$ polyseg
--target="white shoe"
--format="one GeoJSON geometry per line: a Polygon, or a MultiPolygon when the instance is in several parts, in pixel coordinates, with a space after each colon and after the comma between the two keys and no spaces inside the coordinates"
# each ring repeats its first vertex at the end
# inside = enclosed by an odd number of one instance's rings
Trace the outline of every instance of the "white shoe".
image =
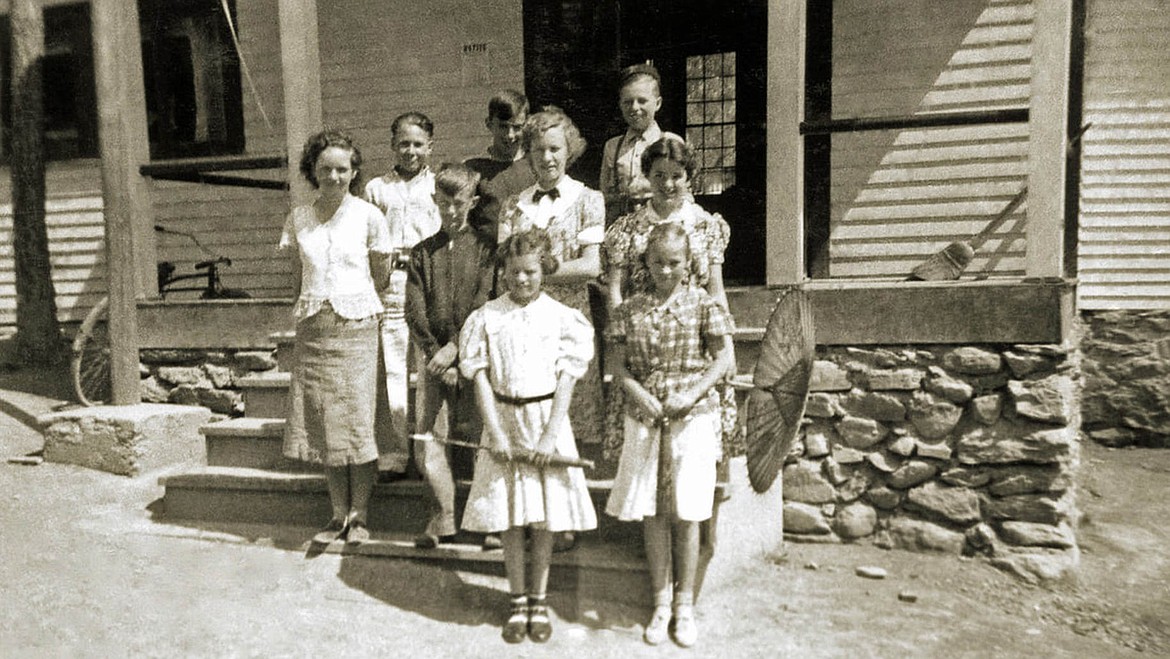
{"type": "Polygon", "coordinates": [[[665,641],[668,637],[671,618],[671,610],[669,606],[665,605],[660,605],[655,608],[652,617],[646,626],[644,633],[644,641],[650,645],[658,645],[665,641]]]}
{"type": "Polygon", "coordinates": [[[692,605],[681,605],[677,607],[674,616],[674,640],[680,646],[686,648],[692,647],[697,642],[698,632],[694,614],[694,610],[692,605]]]}

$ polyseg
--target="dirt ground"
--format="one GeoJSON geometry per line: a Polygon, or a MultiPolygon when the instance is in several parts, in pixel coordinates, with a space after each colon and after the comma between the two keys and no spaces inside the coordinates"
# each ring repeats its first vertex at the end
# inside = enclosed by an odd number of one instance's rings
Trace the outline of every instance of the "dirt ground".
{"type": "MultiPolygon", "coordinates": [[[[507,600],[503,578],[451,571],[411,562],[325,554],[310,558],[297,548],[303,530],[260,527],[210,530],[152,522],[149,506],[162,495],[154,474],[131,479],[65,465],[18,466],[0,463],[0,655],[7,657],[204,656],[272,657],[392,652],[421,657],[578,656],[899,657],[1071,656],[1102,657],[1170,654],[1170,505],[1170,450],[1110,450],[1086,444],[1080,497],[1082,565],[1077,582],[1035,588],[973,560],[885,551],[867,546],[788,545],[706,589],[699,606],[700,642],[694,649],[643,646],[639,634],[648,610],[624,605],[601,605],[570,621],[559,608],[553,640],[546,646],[507,646],[498,638],[507,600]],[[879,566],[889,573],[885,580],[864,580],[853,572],[860,565],[879,566]],[[899,600],[899,593],[917,595],[914,603],[899,600]]],[[[0,457],[37,451],[41,438],[27,423],[61,398],[56,374],[0,372],[0,457]]]]}

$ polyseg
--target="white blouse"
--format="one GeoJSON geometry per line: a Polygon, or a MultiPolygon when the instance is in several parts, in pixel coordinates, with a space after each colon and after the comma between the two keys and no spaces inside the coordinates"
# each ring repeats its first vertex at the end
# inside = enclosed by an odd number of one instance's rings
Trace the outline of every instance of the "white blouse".
{"type": "Polygon", "coordinates": [[[294,308],[294,316],[299,320],[318,313],[324,303],[328,302],[339,316],[350,319],[362,319],[381,313],[383,308],[376,292],[370,268],[369,253],[389,254],[391,249],[384,217],[376,207],[351,195],[347,195],[329,220],[320,222],[312,205],[298,206],[291,211],[286,220],[279,245],[281,249],[298,249],[302,265],[301,292],[294,308]]]}
{"type": "Polygon", "coordinates": [[[493,390],[500,395],[517,398],[544,396],[555,391],[558,378],[565,372],[579,379],[585,372],[594,352],[593,328],[581,313],[542,293],[528,305],[520,306],[507,295],[491,300],[467,318],[460,334],[459,349],[459,367],[464,377],[473,380],[478,372],[486,368],[493,390]]]}
{"type": "Polygon", "coordinates": [[[410,249],[422,240],[436,233],[442,227],[438,209],[433,200],[434,188],[434,174],[429,168],[425,168],[409,180],[404,180],[394,169],[383,176],[370,180],[365,187],[365,199],[379,208],[384,214],[389,227],[389,234],[392,247],[397,250],[410,249]]]}

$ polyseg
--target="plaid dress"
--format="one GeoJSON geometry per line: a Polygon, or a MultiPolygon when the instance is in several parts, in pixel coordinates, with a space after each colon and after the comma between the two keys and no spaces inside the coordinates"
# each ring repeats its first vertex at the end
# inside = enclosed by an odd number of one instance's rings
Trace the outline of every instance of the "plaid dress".
{"type": "MultiPolygon", "coordinates": [[[[623,427],[625,436],[612,492],[606,508],[607,513],[623,520],[637,520],[657,514],[658,458],[665,433],[673,458],[674,512],[680,519],[699,521],[710,517],[715,483],[715,469],[721,453],[721,401],[717,388],[711,388],[684,418],[670,421],[662,432],[655,420],[642,418],[634,405],[626,405],[623,427]]],[[[688,285],[662,304],[648,293],[636,294],[620,306],[608,329],[609,339],[625,346],[626,368],[637,381],[660,401],[695,384],[712,362],[710,347],[732,331],[728,314],[702,289],[688,285]]]]}

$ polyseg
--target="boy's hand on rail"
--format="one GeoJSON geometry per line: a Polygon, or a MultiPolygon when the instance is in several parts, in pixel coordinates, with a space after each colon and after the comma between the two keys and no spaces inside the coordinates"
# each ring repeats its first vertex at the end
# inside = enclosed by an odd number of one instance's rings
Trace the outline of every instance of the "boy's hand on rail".
{"type": "Polygon", "coordinates": [[[459,376],[458,369],[454,367],[450,367],[441,373],[440,378],[444,385],[451,387],[457,386],[459,381],[459,376]]]}
{"type": "Polygon", "coordinates": [[[455,363],[458,355],[458,349],[455,344],[449,342],[439,349],[431,359],[427,362],[427,370],[430,375],[435,376],[440,376],[455,363]]]}

